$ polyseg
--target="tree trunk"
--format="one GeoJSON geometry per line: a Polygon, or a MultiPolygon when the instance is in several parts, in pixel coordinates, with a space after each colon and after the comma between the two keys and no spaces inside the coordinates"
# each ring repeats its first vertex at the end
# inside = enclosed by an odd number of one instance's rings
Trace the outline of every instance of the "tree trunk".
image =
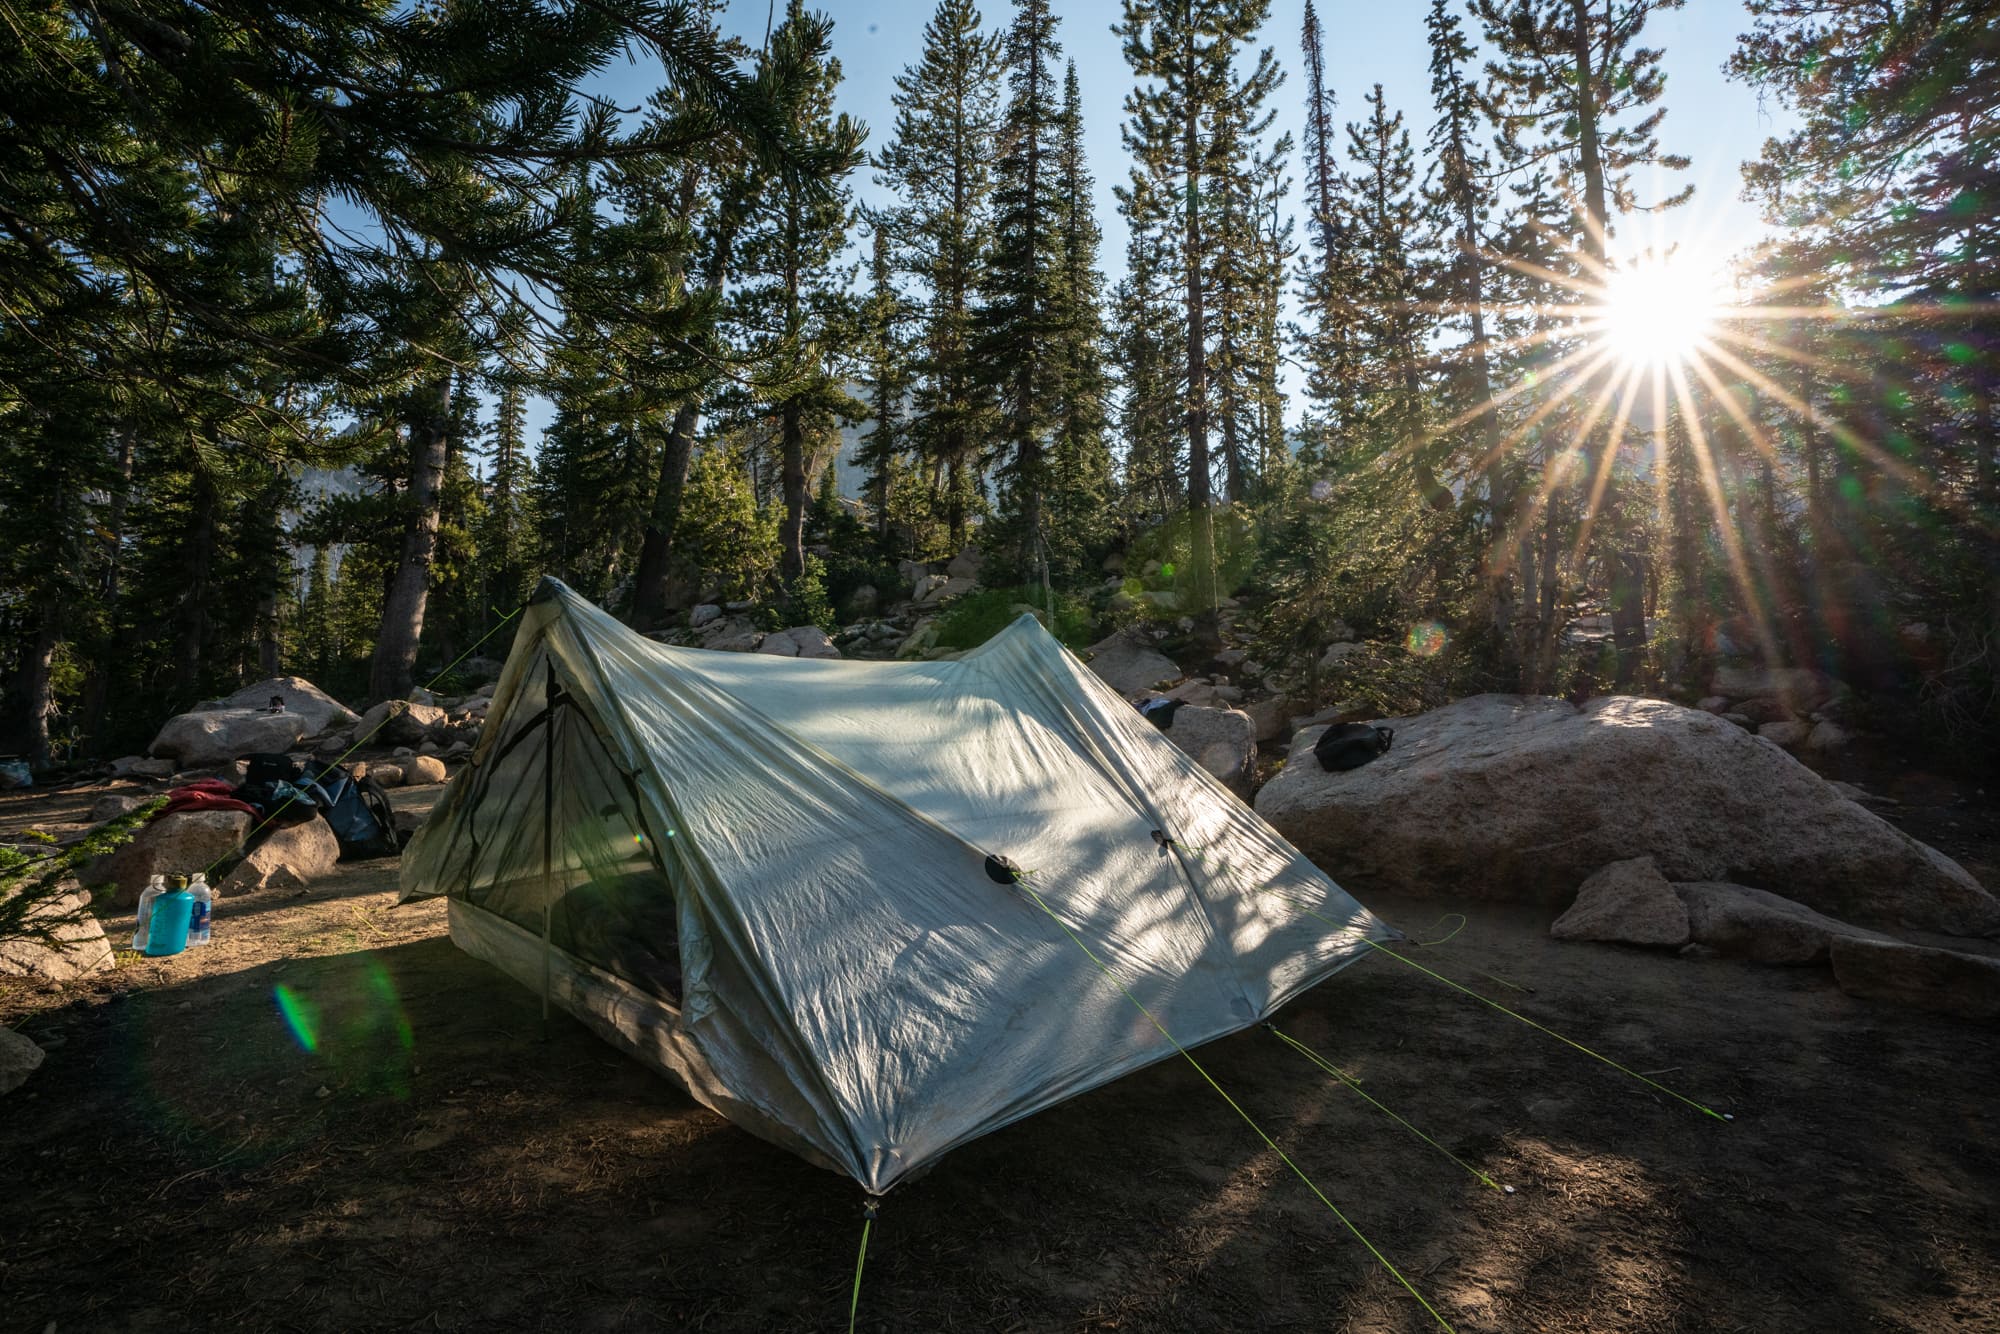
{"type": "Polygon", "coordinates": [[[796,399],[785,401],[780,413],[782,456],[781,472],[784,513],[780,531],[781,547],[781,571],[788,591],[804,572],[803,531],[807,494],[803,422],[801,407],[796,399]]]}
{"type": "MultiPolygon", "coordinates": [[[[1201,638],[1211,641],[1217,637],[1217,577],[1211,518],[1212,501],[1208,439],[1208,395],[1203,274],[1204,249],[1200,213],[1201,161],[1197,108],[1190,96],[1183,123],[1186,312],[1188,325],[1186,348],[1186,428],[1189,450],[1187,490],[1189,504],[1193,573],[1191,589],[1195,605],[1191,610],[1201,638]]],[[[1184,74],[1189,90],[1201,86],[1192,30],[1186,39],[1184,74]]]]}
{"type": "Polygon", "coordinates": [[[200,687],[204,643],[207,633],[211,575],[216,537],[217,498],[212,480],[198,469],[194,475],[192,502],[193,518],[180,547],[185,562],[186,582],[179,611],[172,698],[179,704],[193,704],[200,687]]]}
{"type": "Polygon", "coordinates": [[[56,711],[53,684],[53,659],[61,638],[61,602],[51,596],[41,605],[37,632],[23,664],[23,689],[28,729],[27,742],[31,767],[38,769],[47,768],[51,760],[50,723],[56,711]]]}
{"type": "Polygon", "coordinates": [[[637,570],[630,624],[640,630],[656,628],[665,618],[673,539],[677,532],[700,406],[691,399],[677,408],[666,439],[653,505],[645,528],[637,570]]]}
{"type": "Polygon", "coordinates": [[[92,753],[96,753],[103,736],[111,683],[111,660],[119,653],[115,637],[119,605],[123,528],[129,503],[134,460],[136,432],[129,426],[121,428],[117,436],[119,483],[110,500],[104,536],[105,568],[100,594],[105,620],[114,627],[113,636],[93,662],[82,708],[82,730],[92,753]]]}
{"type": "Polygon", "coordinates": [[[440,490],[447,459],[451,385],[446,376],[428,390],[417,418],[408,428],[410,479],[401,553],[385,597],[381,625],[371,666],[369,697],[377,701],[406,696],[411,688],[427,603],[429,581],[440,523],[440,490]]]}

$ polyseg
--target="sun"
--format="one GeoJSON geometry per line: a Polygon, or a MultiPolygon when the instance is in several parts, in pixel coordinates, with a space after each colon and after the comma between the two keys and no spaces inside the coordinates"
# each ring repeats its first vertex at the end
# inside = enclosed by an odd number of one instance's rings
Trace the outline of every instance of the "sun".
{"type": "Polygon", "coordinates": [[[1708,342],[1723,304],[1718,276],[1713,268],[1677,253],[1663,259],[1647,254],[1628,261],[1608,274],[1594,313],[1600,335],[1627,366],[1660,368],[1685,363],[1708,342]]]}

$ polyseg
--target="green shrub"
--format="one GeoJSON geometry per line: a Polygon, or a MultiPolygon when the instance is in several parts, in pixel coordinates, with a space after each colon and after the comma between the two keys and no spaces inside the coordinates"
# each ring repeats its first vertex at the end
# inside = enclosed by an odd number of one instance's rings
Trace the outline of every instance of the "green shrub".
{"type": "MultiPolygon", "coordinates": [[[[1038,586],[1019,586],[978,590],[955,600],[939,619],[937,644],[943,648],[968,649],[981,645],[1017,618],[1023,605],[1033,609],[1038,619],[1050,626],[1044,591],[1038,586]]],[[[1055,624],[1049,627],[1058,640],[1070,648],[1079,648],[1093,641],[1096,620],[1087,602],[1071,593],[1056,592],[1055,597],[1055,624]]]]}

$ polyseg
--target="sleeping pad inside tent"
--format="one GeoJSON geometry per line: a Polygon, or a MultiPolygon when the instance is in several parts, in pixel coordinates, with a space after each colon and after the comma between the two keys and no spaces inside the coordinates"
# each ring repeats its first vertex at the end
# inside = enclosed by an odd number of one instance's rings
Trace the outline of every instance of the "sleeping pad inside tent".
{"type": "Polygon", "coordinates": [[[880,1192],[960,1144],[1174,1053],[1133,999],[1188,1048],[1247,1027],[1395,932],[1371,916],[1026,615],[958,661],[880,663],[671,648],[639,636],[557,581],[545,579],[525,612],[477,749],[402,858],[403,899],[447,895],[451,938],[685,1085],[696,1098],[742,1126],[880,1192]]]}

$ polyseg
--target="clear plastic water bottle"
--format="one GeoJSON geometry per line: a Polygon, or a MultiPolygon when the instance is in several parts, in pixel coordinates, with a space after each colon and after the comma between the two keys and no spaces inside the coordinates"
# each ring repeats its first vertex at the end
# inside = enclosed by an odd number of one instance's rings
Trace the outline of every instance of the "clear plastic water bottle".
{"type": "Polygon", "coordinates": [[[190,947],[209,944],[211,939],[211,924],[214,893],[206,881],[205,872],[196,872],[188,888],[195,901],[192,910],[187,942],[190,947]]]}
{"type": "Polygon", "coordinates": [[[138,902],[135,932],[132,941],[132,949],[144,950],[148,943],[150,919],[156,899],[166,891],[166,877],[162,874],[155,874],[150,879],[138,902]]]}

